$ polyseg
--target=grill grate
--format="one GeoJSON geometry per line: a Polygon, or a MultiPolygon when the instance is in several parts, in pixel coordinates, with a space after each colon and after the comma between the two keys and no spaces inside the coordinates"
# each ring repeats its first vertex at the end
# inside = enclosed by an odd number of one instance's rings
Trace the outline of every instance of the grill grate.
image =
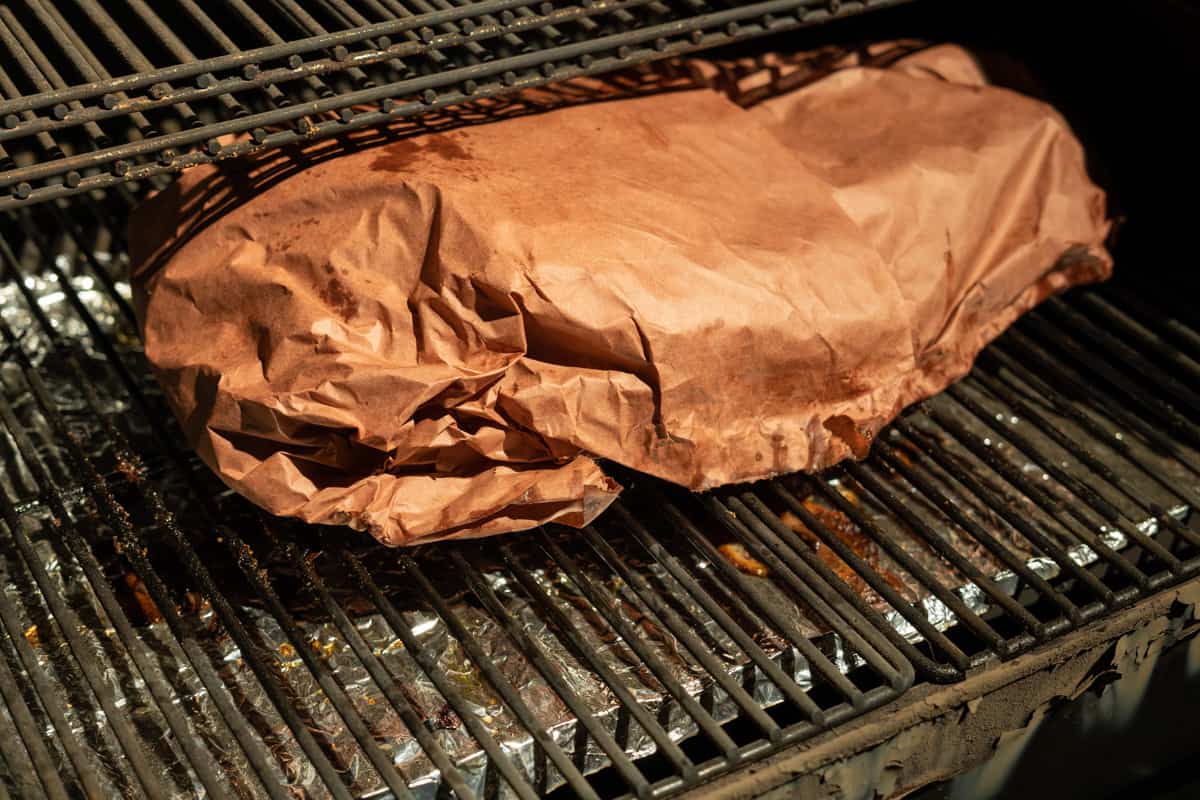
{"type": "Polygon", "coordinates": [[[140,0],[114,4],[83,0],[64,5],[39,0],[0,4],[0,123],[0,210],[151,176],[263,147],[328,136],[577,76],[595,74],[844,16],[901,0],[769,0],[752,4],[733,0],[587,0],[579,4],[517,0],[281,0],[253,2],[227,0],[208,10],[192,0],[150,4],[140,0]]]}
{"type": "Polygon", "coordinates": [[[134,196],[126,189],[8,213],[1,242],[0,542],[0,686],[0,780],[0,796],[114,795],[287,797],[300,788],[320,796],[540,796],[556,787],[581,797],[665,796],[844,722],[902,694],[915,675],[942,682],[1015,655],[1200,570],[1200,535],[1187,526],[1188,511],[1199,501],[1200,341],[1190,326],[1107,287],[1048,302],[990,348],[969,378],[905,415],[876,442],[872,458],[814,478],[798,475],[697,496],[613,469],[629,491],[593,528],[580,532],[551,529],[486,541],[388,552],[336,529],[318,530],[268,517],[224,489],[189,452],[140,355],[124,284],[120,225],[134,196]],[[726,558],[727,545],[740,544],[752,560],[749,575],[726,558]]]}

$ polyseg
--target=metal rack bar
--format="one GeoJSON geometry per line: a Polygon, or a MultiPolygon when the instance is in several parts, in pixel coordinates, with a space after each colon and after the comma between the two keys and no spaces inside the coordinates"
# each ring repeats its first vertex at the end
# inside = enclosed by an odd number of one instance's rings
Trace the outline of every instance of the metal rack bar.
{"type": "Polygon", "coordinates": [[[931,530],[918,519],[897,491],[875,475],[873,471],[852,463],[845,466],[846,472],[908,526],[909,530],[916,532],[940,556],[955,567],[963,576],[987,594],[990,599],[1018,621],[1035,639],[1044,639],[1047,635],[1044,625],[1010,595],[1002,590],[993,579],[985,575],[965,556],[954,548],[948,541],[931,530]]]}
{"type": "Polygon", "coordinates": [[[934,485],[924,471],[917,468],[898,456],[887,442],[879,440],[874,446],[888,466],[933,502],[945,516],[962,530],[968,533],[1021,579],[1025,584],[1050,601],[1061,610],[1072,623],[1080,624],[1084,619],[1079,608],[1045,579],[1029,568],[1026,562],[1001,543],[979,523],[967,516],[957,503],[934,485]]]}
{"type": "Polygon", "coordinates": [[[19,623],[16,609],[5,593],[0,592],[0,621],[3,625],[5,634],[16,652],[24,673],[32,684],[39,703],[47,716],[74,772],[74,776],[85,795],[90,798],[100,798],[102,794],[95,772],[74,735],[63,709],[61,687],[53,686],[47,672],[39,662],[19,623]]]}
{"type": "MultiPolygon", "coordinates": [[[[1097,513],[1109,525],[1134,541],[1166,566],[1172,573],[1181,574],[1184,570],[1183,564],[1156,541],[1139,530],[1135,522],[1113,506],[1097,492],[1081,480],[1073,476],[1050,459],[1041,457],[1037,448],[1030,443],[1029,439],[1017,430],[1003,428],[979,403],[960,387],[954,386],[949,389],[946,395],[968,410],[987,427],[1008,441],[1081,500],[1082,504],[1068,503],[1066,512],[1088,527],[1095,525],[1095,517],[1083,513],[1084,508],[1097,513]]],[[[1030,420],[1037,421],[1038,416],[1030,416],[1030,420]]]]}
{"type": "Polygon", "coordinates": [[[833,552],[894,608],[900,611],[907,621],[926,639],[940,645],[951,661],[950,665],[939,665],[917,651],[895,629],[880,618],[877,611],[868,608],[860,596],[834,574],[827,565],[814,558],[803,543],[795,541],[795,533],[773,515],[769,522],[778,539],[780,535],[790,542],[789,549],[800,557],[809,560],[812,568],[825,574],[847,601],[853,604],[883,631],[890,641],[906,655],[928,679],[940,682],[946,682],[958,679],[969,664],[969,658],[892,587],[806,508],[792,492],[776,484],[772,486],[776,495],[824,545],[829,547],[833,552]]]}
{"type": "Polygon", "coordinates": [[[1193,447],[1200,446],[1200,426],[1185,417],[1156,395],[1148,392],[1116,368],[1091,352],[1080,342],[1070,336],[1069,331],[1055,321],[1045,318],[1036,311],[1025,317],[1028,326],[1039,332],[1051,346],[1066,354],[1071,359],[1085,366],[1089,372],[1101,378],[1127,400],[1149,410],[1172,434],[1193,447]]]}
{"type": "Polygon", "coordinates": [[[517,559],[508,545],[500,545],[500,554],[505,564],[528,595],[544,610],[556,629],[556,633],[573,647],[576,655],[601,678],[645,733],[651,737],[659,749],[685,781],[694,781],[698,779],[695,764],[670,737],[661,724],[649,714],[612,670],[579,636],[565,615],[517,559]]]}
{"type": "Polygon", "coordinates": [[[648,797],[651,793],[651,786],[612,735],[589,710],[587,706],[562,678],[550,663],[542,647],[533,640],[524,629],[514,621],[492,589],[482,577],[482,571],[473,558],[468,559],[459,551],[450,556],[466,578],[472,592],[504,628],[511,640],[575,715],[578,724],[584,728],[593,741],[609,758],[623,780],[638,797],[648,797]]]}
{"type": "MultiPolygon", "coordinates": [[[[1004,344],[1011,346],[1022,359],[1039,367],[1038,374],[1045,384],[1064,387],[1078,396],[1088,396],[1092,401],[1089,409],[1101,413],[1118,426],[1116,430],[1120,431],[1122,427],[1135,432],[1159,452],[1169,456],[1186,467],[1194,474],[1200,476],[1200,463],[1182,449],[1158,427],[1133,412],[1127,405],[1114,397],[1111,389],[1102,381],[1091,380],[1069,363],[1054,358],[1050,351],[1024,334],[1018,327],[1006,333],[1004,344]]],[[[1103,438],[1106,443],[1116,438],[1112,431],[1103,438]]]]}
{"type": "MultiPolygon", "coordinates": [[[[348,551],[340,550],[341,556],[354,575],[367,590],[372,601],[418,665],[454,709],[470,732],[484,749],[511,788],[522,798],[536,798],[537,794],[528,781],[501,751],[493,738],[470,711],[460,692],[445,677],[435,659],[426,648],[422,647],[396,608],[379,589],[374,580],[358,558],[348,551]]],[[[431,598],[436,594],[412,560],[401,556],[399,562],[401,567],[414,577],[426,598],[431,598]]]]}
{"type": "Polygon", "coordinates": [[[317,594],[322,604],[334,621],[335,625],[386,697],[394,710],[413,734],[456,796],[462,800],[470,800],[476,796],[468,786],[460,770],[454,765],[426,726],[424,720],[398,687],[395,681],[371,650],[342,608],[333,597],[325,583],[318,575],[310,562],[291,540],[282,540],[271,526],[266,527],[272,545],[281,550],[300,572],[308,584],[317,594]]]}
{"type": "Polygon", "coordinates": [[[729,736],[692,695],[687,692],[624,617],[616,609],[607,595],[597,589],[576,565],[544,531],[539,531],[540,543],[556,564],[591,603],[605,623],[613,629],[673,698],[695,722],[702,733],[720,749],[724,758],[732,764],[739,760],[738,747],[729,736]]]}
{"type": "MultiPolygon", "coordinates": [[[[0,493],[0,514],[9,530],[9,534],[47,602],[59,631],[67,643],[84,678],[100,705],[124,753],[128,763],[144,791],[152,797],[166,797],[166,791],[159,774],[153,769],[128,715],[119,708],[112,688],[104,679],[80,631],[85,629],[75,612],[55,590],[10,501],[0,493]]],[[[9,435],[16,437],[22,429],[6,400],[0,397],[0,417],[9,435]]],[[[32,453],[32,443],[17,441],[23,456],[32,453]]],[[[50,535],[57,535],[61,529],[52,531],[50,535]]]]}
{"type": "MultiPolygon", "coordinates": [[[[840,689],[851,705],[864,702],[860,692],[852,685],[846,688],[846,681],[823,653],[816,649],[810,641],[776,613],[775,609],[758,601],[747,583],[747,579],[720,554],[704,534],[671,502],[662,497],[660,508],[670,521],[687,533],[687,541],[722,575],[727,585],[733,587],[740,598],[750,606],[755,616],[765,620],[795,648],[821,677],[840,689]],[[842,679],[832,678],[838,674],[842,679]]],[[[761,556],[769,561],[776,561],[774,555],[759,547],[755,539],[745,534],[746,528],[719,509],[715,517],[742,541],[754,549],[756,556],[761,556]]],[[[817,599],[818,605],[832,611],[832,604],[815,597],[814,591],[824,588],[819,580],[806,587],[793,577],[792,587],[803,600],[810,598],[817,599]]],[[[875,651],[894,652],[889,645],[886,632],[879,634],[872,628],[859,628],[860,637],[870,638],[875,651]]],[[[905,684],[905,672],[901,658],[895,662],[899,666],[885,674],[895,687],[905,684]]],[[[844,604],[831,597],[850,619],[856,610],[863,608],[848,598],[844,604]]],[[[832,613],[827,619],[845,622],[846,616],[832,613]]]]}
{"type": "Polygon", "coordinates": [[[738,625],[712,596],[704,591],[678,558],[656,541],[643,524],[618,501],[613,507],[623,526],[688,593],[752,661],[756,668],[761,670],[792,704],[796,706],[814,727],[824,725],[826,721],[825,712],[767,655],[742,626],[738,625]]]}
{"type": "Polygon", "coordinates": [[[402,776],[380,747],[374,735],[343,688],[326,665],[311,650],[294,618],[279,597],[251,548],[247,546],[233,528],[226,528],[222,537],[232,559],[236,561],[246,579],[262,599],[291,642],[294,649],[318,683],[324,695],[329,701],[389,790],[400,800],[410,800],[413,796],[402,776]]]}
{"type": "Polygon", "coordinates": [[[589,544],[621,577],[634,591],[638,597],[678,640],[682,642],[690,654],[713,676],[715,681],[734,701],[743,715],[755,724],[770,741],[778,743],[782,740],[782,730],[727,672],[723,665],[719,663],[711,651],[668,604],[654,592],[644,578],[631,569],[609,544],[592,527],[588,526],[583,533],[589,544]]]}
{"type": "Polygon", "coordinates": [[[67,800],[66,788],[52,761],[40,731],[24,699],[19,692],[16,678],[4,658],[0,656],[0,697],[16,732],[16,737],[3,736],[5,760],[14,763],[31,765],[34,770],[18,769],[13,776],[24,796],[32,797],[39,795],[54,800],[67,800]],[[10,759],[9,753],[16,757],[10,759]]]}
{"type": "MultiPolygon", "coordinates": [[[[274,775],[267,765],[267,757],[261,746],[242,725],[233,723],[239,716],[204,655],[195,644],[173,601],[129,530],[126,537],[132,541],[127,553],[157,608],[180,643],[197,675],[217,706],[270,795],[281,800],[288,795],[276,784],[274,775]]],[[[128,643],[136,640],[128,620],[108,591],[98,564],[84,541],[75,534],[73,527],[66,530],[67,541],[91,582],[98,580],[105,584],[103,590],[94,590],[104,606],[106,614],[121,633],[128,649],[141,670],[150,668],[149,664],[142,664],[141,646],[128,643]]],[[[67,441],[73,441],[69,431],[49,398],[49,394],[35,371],[22,354],[25,376],[34,396],[58,433],[67,441]]],[[[103,480],[75,445],[71,450],[77,468],[83,471],[97,494],[110,506],[114,503],[103,489],[103,480]]],[[[181,719],[171,720],[177,713],[164,688],[156,698],[161,703],[165,701],[173,709],[165,716],[178,738],[187,735],[181,719]]],[[[204,776],[211,769],[206,759],[198,774],[205,786],[216,785],[214,775],[204,776]]],[[[80,382],[90,406],[95,409],[97,405],[87,383],[80,382]]],[[[15,343],[15,338],[6,324],[0,323],[0,328],[8,341],[15,343]]],[[[194,746],[191,736],[180,744],[187,751],[194,746]]],[[[119,527],[128,527],[128,521],[118,515],[115,520],[119,527]]],[[[204,758],[199,752],[188,752],[189,759],[204,758]]],[[[110,427],[109,432],[116,440],[120,434],[110,427]]],[[[149,684],[153,693],[155,684],[149,684]]]]}
{"type": "MultiPolygon", "coordinates": [[[[750,511],[750,507],[773,517],[751,493],[743,493],[740,498],[732,497],[725,500],[724,505],[733,512],[735,519],[722,509],[727,525],[741,536],[743,542],[750,546],[757,557],[763,558],[770,567],[777,571],[802,604],[816,610],[825,620],[834,621],[840,616],[843,620],[852,619],[856,609],[845,596],[839,596],[828,581],[832,574],[823,572],[816,566],[817,559],[793,558],[797,551],[780,546],[779,531],[772,526],[764,526],[763,518],[750,511]],[[745,532],[751,532],[751,537],[744,537],[745,532]]],[[[851,626],[843,630],[835,625],[835,629],[851,649],[882,673],[895,681],[901,681],[901,674],[892,668],[851,626]]],[[[851,704],[861,702],[860,698],[850,694],[851,704]]],[[[834,684],[844,689],[847,682],[834,684]]],[[[713,505],[720,508],[714,498],[713,505]]]]}
{"type": "MultiPolygon", "coordinates": [[[[1026,392],[1033,391],[1048,402],[1055,412],[1077,424],[1104,446],[1117,452],[1127,461],[1136,467],[1142,475],[1165,490],[1175,494],[1194,506],[1200,507],[1200,495],[1185,483],[1171,485],[1114,431],[1107,430],[1092,417],[1061,397],[1060,393],[1038,376],[1007,354],[1002,346],[992,347],[980,360],[981,366],[973,372],[973,379],[979,380],[1028,418],[1039,422],[1039,427],[1053,437],[1060,435],[1048,433],[1056,427],[1044,422],[1041,417],[1022,397],[1026,392]]],[[[1086,460],[1094,461],[1096,457],[1089,455],[1086,460]]],[[[1071,441],[1070,437],[1061,437],[1071,441]]]]}
{"type": "MultiPolygon", "coordinates": [[[[485,653],[463,623],[418,568],[412,573],[422,594],[459,642],[463,649],[534,738],[576,794],[585,800],[598,800],[598,796],[574,763],[554,740],[510,682],[485,653]]],[[[459,561],[459,567],[469,580],[474,580],[473,569],[463,561],[459,561]]],[[[617,759],[628,762],[627,754],[615,749],[617,759]]]]}

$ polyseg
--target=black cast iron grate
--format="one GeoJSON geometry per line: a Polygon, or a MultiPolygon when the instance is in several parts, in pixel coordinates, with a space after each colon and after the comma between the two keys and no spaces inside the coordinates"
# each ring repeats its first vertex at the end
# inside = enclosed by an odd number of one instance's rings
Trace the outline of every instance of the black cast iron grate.
{"type": "Polygon", "coordinates": [[[731,0],[584,0],[580,2],[509,0],[230,0],[206,4],[183,0],[168,3],[22,0],[0,4],[0,209],[29,204],[304,139],[324,137],[580,75],[590,75],[850,15],[901,0],[770,0],[750,3],[731,0]]]}

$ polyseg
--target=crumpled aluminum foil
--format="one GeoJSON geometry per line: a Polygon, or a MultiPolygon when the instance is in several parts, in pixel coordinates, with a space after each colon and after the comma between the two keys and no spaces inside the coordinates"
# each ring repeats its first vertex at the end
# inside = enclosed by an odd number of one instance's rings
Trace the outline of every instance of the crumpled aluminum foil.
{"type": "MultiPolygon", "coordinates": [[[[344,757],[343,767],[359,797],[385,793],[383,784],[296,651],[309,646],[342,687],[418,798],[438,797],[441,778],[331,621],[311,611],[316,604],[300,590],[292,594],[302,642],[292,641],[274,616],[230,589],[242,619],[266,652],[274,653],[288,693],[308,716],[313,731],[344,757]]],[[[202,796],[203,790],[183,766],[187,762],[69,553],[49,534],[37,487],[6,436],[0,436],[0,488],[14,501],[56,587],[80,613],[81,632],[116,697],[147,741],[176,797],[202,796]]],[[[26,634],[44,667],[68,687],[66,714],[75,735],[86,745],[105,790],[119,797],[136,784],[94,700],[89,700],[76,666],[15,548],[0,546],[0,588],[20,611],[26,634]]],[[[563,782],[553,766],[543,763],[531,738],[476,669],[440,619],[405,587],[402,575],[389,576],[384,555],[368,563],[422,646],[436,654],[439,669],[463,693],[476,717],[542,792],[563,782]]],[[[372,651],[427,719],[434,735],[478,792],[495,784],[503,797],[508,791],[458,717],[378,613],[344,592],[339,598],[372,651]]],[[[569,580],[525,535],[506,539],[579,633],[677,741],[696,734],[697,726],[613,635],[605,632],[569,580]]],[[[210,608],[198,603],[187,616],[233,697],[276,756],[280,779],[299,792],[321,797],[320,780],[210,608]]],[[[594,673],[581,665],[505,569],[496,566],[483,574],[509,613],[540,646],[557,672],[630,754],[643,757],[656,749],[649,736],[625,717],[613,694],[594,673]]],[[[69,298],[51,273],[22,278],[69,353],[91,374],[105,414],[120,424],[135,447],[153,434],[69,298]]],[[[0,316],[20,336],[19,348],[37,368],[54,400],[98,466],[111,464],[110,445],[63,363],[63,347],[55,349],[15,285],[0,283],[0,316]]],[[[449,591],[447,603],[565,751],[574,752],[577,723],[559,697],[513,645],[501,626],[466,593],[449,591]]],[[[163,622],[139,618],[139,632],[226,774],[251,774],[242,754],[230,742],[215,708],[163,622]]],[[[86,511],[82,489],[23,383],[20,364],[9,350],[0,364],[0,384],[71,505],[77,522],[99,549],[108,535],[86,511]]],[[[784,699],[707,615],[660,566],[631,558],[631,562],[697,631],[761,705],[770,706],[784,699]]],[[[138,357],[136,336],[109,295],[87,275],[71,276],[71,287],[152,402],[161,402],[138,357]]],[[[718,722],[734,718],[736,707],[672,637],[662,630],[645,643],[688,691],[701,698],[718,722]]],[[[179,475],[147,458],[150,475],[188,532],[191,507],[207,503],[253,515],[246,502],[226,491],[199,498],[179,475]]],[[[814,638],[842,672],[851,670],[862,661],[781,592],[772,595],[779,610],[803,634],[814,638]]],[[[917,559],[946,576],[946,566],[881,508],[864,498],[863,509],[917,559]]],[[[802,687],[812,685],[810,669],[798,652],[759,623],[758,642],[802,687]]],[[[598,559],[580,559],[581,570],[623,608],[650,612],[598,559]]],[[[954,614],[908,577],[905,586],[940,630],[955,624],[954,614]]],[[[1016,590],[1017,578],[981,551],[978,564],[1007,591],[1016,590]]],[[[987,614],[988,600],[979,587],[964,582],[956,591],[974,612],[987,614]]],[[[912,642],[921,638],[901,614],[874,598],[885,619],[912,642]]],[[[260,556],[277,585],[286,581],[288,566],[259,541],[260,556]]],[[[1096,561],[1094,550],[1058,531],[1081,566],[1096,561]]],[[[962,497],[963,509],[993,530],[1003,527],[972,499],[962,497]]],[[[602,768],[608,761],[590,740],[581,767],[587,773],[602,768]]],[[[1028,551],[1029,567],[1051,579],[1058,567],[1050,560],[1028,551]]],[[[1113,550],[1127,545],[1121,532],[1098,526],[1097,534],[1113,550]]],[[[115,585],[126,579],[115,553],[105,564],[115,585]]],[[[973,548],[930,513],[931,522],[958,546],[973,548]]],[[[1162,492],[1131,473],[1129,479],[1152,500],[1162,492]]],[[[191,588],[183,577],[163,574],[181,596],[191,588]]],[[[998,419],[1036,436],[1019,418],[999,412],[998,419]]],[[[249,777],[236,788],[247,797],[261,792],[249,777]]],[[[1026,471],[1041,471],[1010,449],[1005,453],[1026,471]]],[[[611,543],[622,553],[638,551],[617,535],[611,543]]],[[[437,573],[436,546],[422,556],[437,573]]],[[[1153,536],[1157,523],[1142,518],[1140,529],[1153,536]]],[[[883,555],[880,567],[908,575],[883,555]]],[[[712,567],[697,557],[692,560],[698,575],[712,567]]],[[[566,550],[574,543],[570,536],[552,533],[566,550]]],[[[1173,502],[1171,512],[1182,519],[1189,509],[1173,502]]],[[[856,491],[847,480],[832,482],[841,491],[856,491]]],[[[330,578],[335,597],[340,590],[335,569],[330,578]]],[[[52,754],[71,770],[57,745],[52,754]]],[[[52,743],[58,734],[48,725],[45,737],[52,743]]],[[[221,579],[220,562],[206,560],[221,579]]],[[[1112,498],[1125,511],[1128,499],[1112,498]]]]}

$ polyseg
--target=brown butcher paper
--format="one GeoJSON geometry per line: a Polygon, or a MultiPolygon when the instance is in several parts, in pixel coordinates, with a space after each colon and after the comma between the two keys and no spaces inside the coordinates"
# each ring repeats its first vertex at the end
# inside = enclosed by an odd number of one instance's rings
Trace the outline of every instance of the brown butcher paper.
{"type": "Polygon", "coordinates": [[[1053,291],[1108,275],[1103,194],[1087,179],[1081,149],[1058,114],[1039,102],[987,85],[967,54],[938,47],[883,66],[848,65],[745,106],[701,68],[692,89],[569,107],[370,146],[379,135],[363,134],[189,171],[135,214],[130,231],[146,353],[198,454],[232,487],[272,513],[353,526],[395,545],[524,529],[549,521],[582,527],[620,490],[595,463],[601,457],[697,490],[863,457],[873,436],[906,405],[940,390],[967,370],[978,351],[1024,311],[1053,291]]]}

